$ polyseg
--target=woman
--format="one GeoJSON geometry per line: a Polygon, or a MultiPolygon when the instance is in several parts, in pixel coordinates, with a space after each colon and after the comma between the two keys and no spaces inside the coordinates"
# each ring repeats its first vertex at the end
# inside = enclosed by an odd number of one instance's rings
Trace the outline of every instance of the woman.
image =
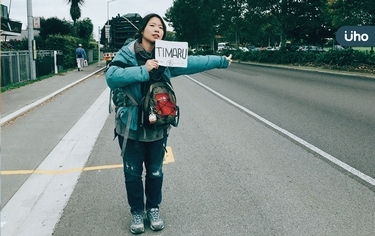
{"type": "MultiPolygon", "coordinates": [[[[117,114],[116,115],[116,127],[115,131],[118,138],[123,155],[125,182],[127,197],[132,216],[130,231],[135,234],[144,232],[144,212],[146,209],[146,219],[150,221],[150,228],[155,231],[164,229],[164,223],[160,216],[159,208],[162,198],[162,191],[163,175],[162,168],[164,153],[165,135],[163,135],[165,129],[152,129],[145,127],[138,127],[137,122],[137,107],[130,108],[132,103],[131,99],[123,99],[127,101],[115,102],[117,114]],[[145,189],[142,181],[143,163],[146,169],[145,184],[145,189]],[[124,108],[131,114],[131,121],[123,116],[124,108]],[[144,194],[146,197],[146,204],[144,201],[144,194]],[[124,143],[124,135],[126,139],[124,143]]],[[[160,16],[156,14],[149,14],[143,18],[142,22],[134,41],[128,43],[120,49],[113,60],[122,62],[125,66],[111,65],[106,72],[106,78],[108,86],[113,90],[117,88],[125,88],[138,103],[142,99],[141,89],[141,82],[149,81],[151,72],[160,71],[169,79],[173,77],[185,74],[192,74],[215,68],[227,68],[231,62],[231,54],[229,57],[221,56],[188,56],[188,66],[185,68],[165,68],[158,65],[158,61],[154,59],[154,53],[155,41],[165,39],[166,33],[166,25],[160,16]]]]}

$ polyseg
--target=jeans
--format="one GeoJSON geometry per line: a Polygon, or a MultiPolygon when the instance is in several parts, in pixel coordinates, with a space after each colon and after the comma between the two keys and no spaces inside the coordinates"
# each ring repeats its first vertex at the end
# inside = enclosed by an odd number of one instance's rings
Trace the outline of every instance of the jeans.
{"type": "MultiPolygon", "coordinates": [[[[146,196],[146,210],[153,208],[159,208],[162,198],[162,191],[163,175],[162,168],[165,151],[164,146],[164,139],[151,142],[143,142],[139,141],[139,148],[135,147],[135,140],[127,139],[126,149],[123,157],[124,168],[125,184],[128,202],[132,213],[137,212],[141,212],[145,211],[144,196],[146,196]],[[142,175],[143,171],[143,163],[146,169],[145,184],[143,189],[142,175]]],[[[118,136],[118,140],[121,148],[123,142],[124,136],[118,136]]]]}

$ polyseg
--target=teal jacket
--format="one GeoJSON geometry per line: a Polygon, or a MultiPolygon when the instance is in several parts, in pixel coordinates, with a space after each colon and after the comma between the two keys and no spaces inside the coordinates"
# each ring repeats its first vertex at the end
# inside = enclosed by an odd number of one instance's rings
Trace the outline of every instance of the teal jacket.
{"type": "MultiPolygon", "coordinates": [[[[141,99],[141,82],[145,82],[151,79],[145,65],[139,66],[136,57],[134,47],[135,42],[134,40],[121,48],[113,59],[113,61],[121,61],[128,65],[134,65],[134,66],[123,68],[116,66],[109,67],[105,74],[107,85],[112,89],[126,87],[128,92],[139,102],[141,99]]],[[[170,79],[177,76],[197,73],[216,68],[227,68],[230,62],[223,56],[217,56],[214,55],[210,56],[188,56],[188,65],[186,68],[174,67],[167,67],[164,72],[165,76],[170,79]]],[[[116,132],[121,135],[124,133],[127,120],[127,112],[129,112],[129,107],[121,107],[116,114],[116,132]]],[[[143,132],[141,132],[140,141],[154,141],[163,138],[163,130],[151,130],[144,128],[143,132]]],[[[137,119],[138,111],[136,106],[131,109],[132,115],[129,137],[131,139],[136,139],[137,119]]]]}

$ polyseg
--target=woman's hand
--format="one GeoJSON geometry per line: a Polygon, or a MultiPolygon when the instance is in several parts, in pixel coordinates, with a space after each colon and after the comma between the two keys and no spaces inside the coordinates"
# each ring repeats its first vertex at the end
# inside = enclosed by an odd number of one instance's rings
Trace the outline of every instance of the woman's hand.
{"type": "Polygon", "coordinates": [[[148,71],[149,72],[154,69],[158,69],[159,65],[157,60],[155,59],[150,59],[152,60],[147,60],[145,64],[146,67],[148,71]]]}
{"type": "Polygon", "coordinates": [[[232,61],[232,54],[228,55],[230,56],[225,56],[225,59],[228,60],[229,60],[229,62],[228,66],[231,65],[232,61]]]}

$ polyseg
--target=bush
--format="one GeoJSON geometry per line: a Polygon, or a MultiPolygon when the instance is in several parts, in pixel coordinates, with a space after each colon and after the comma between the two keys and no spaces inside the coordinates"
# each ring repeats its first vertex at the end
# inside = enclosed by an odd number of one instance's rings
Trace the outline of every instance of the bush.
{"type": "Polygon", "coordinates": [[[344,70],[354,70],[358,71],[363,70],[372,73],[375,71],[375,55],[365,52],[349,49],[345,50],[330,50],[326,52],[319,53],[313,52],[287,51],[256,51],[242,52],[241,50],[229,51],[224,51],[220,54],[226,55],[233,54],[233,59],[243,61],[249,61],[262,63],[281,64],[290,64],[308,66],[322,66],[328,68],[332,68],[344,70]]]}
{"type": "Polygon", "coordinates": [[[71,36],[67,35],[68,36],[56,35],[50,35],[46,40],[46,45],[48,45],[46,49],[51,50],[59,50],[63,51],[64,57],[64,68],[73,68],[76,66],[75,51],[79,44],[81,43],[86,51],[89,49],[90,45],[87,45],[87,43],[76,37],[71,36]]]}
{"type": "Polygon", "coordinates": [[[367,64],[374,65],[374,55],[368,53],[350,49],[346,49],[348,50],[331,50],[323,54],[319,55],[319,56],[316,61],[321,64],[325,64],[338,66],[342,67],[343,66],[357,66],[361,64],[367,64]]]}

